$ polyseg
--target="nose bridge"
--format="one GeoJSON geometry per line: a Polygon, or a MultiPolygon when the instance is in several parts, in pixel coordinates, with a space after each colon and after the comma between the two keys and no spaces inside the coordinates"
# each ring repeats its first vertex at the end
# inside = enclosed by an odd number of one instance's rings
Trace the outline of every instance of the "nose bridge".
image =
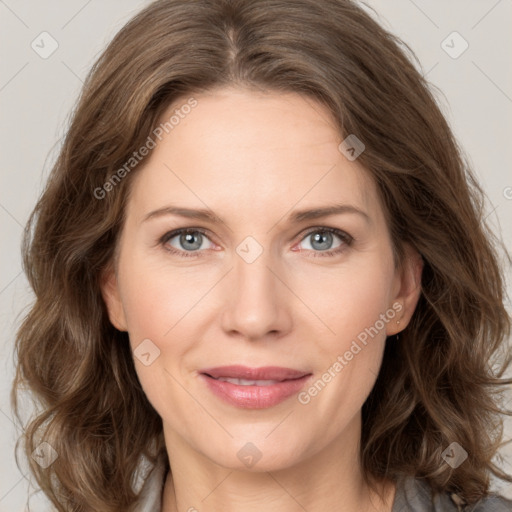
{"type": "Polygon", "coordinates": [[[275,296],[274,290],[275,286],[275,276],[270,270],[272,264],[269,251],[267,249],[253,261],[248,261],[238,255],[235,259],[233,277],[236,281],[235,285],[237,294],[239,299],[245,299],[246,294],[249,298],[252,296],[261,296],[261,298],[265,298],[267,302],[275,296]]]}
{"type": "Polygon", "coordinates": [[[270,251],[254,240],[249,237],[237,247],[234,257],[233,267],[228,284],[228,299],[225,303],[225,310],[223,316],[223,327],[228,331],[237,331],[245,337],[254,339],[262,337],[270,331],[279,331],[285,328],[283,321],[287,316],[282,299],[279,280],[274,273],[273,264],[270,251]]]}

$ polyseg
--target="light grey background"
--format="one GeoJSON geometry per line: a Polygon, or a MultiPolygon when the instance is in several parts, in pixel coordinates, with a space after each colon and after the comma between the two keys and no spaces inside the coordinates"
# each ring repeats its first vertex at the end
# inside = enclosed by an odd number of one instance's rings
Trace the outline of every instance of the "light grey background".
{"type": "MultiPolygon", "coordinates": [[[[13,374],[12,353],[14,333],[33,296],[21,271],[20,244],[22,230],[59,149],[59,142],[65,131],[68,116],[87,72],[99,53],[126,21],[149,2],[138,0],[93,0],[45,1],[0,0],[0,30],[1,66],[0,71],[1,153],[0,219],[1,228],[0,277],[1,334],[0,353],[2,364],[0,377],[0,512],[27,511],[28,486],[26,465],[19,471],[15,463],[13,449],[17,432],[12,421],[9,394],[13,374]],[[42,53],[52,47],[48,36],[39,36],[46,30],[58,44],[56,51],[45,60],[30,47],[34,40],[42,53]]],[[[488,218],[500,233],[510,250],[512,239],[512,176],[510,164],[512,160],[512,69],[510,65],[512,50],[512,0],[366,0],[377,11],[380,22],[410,45],[420,59],[422,72],[443,92],[434,94],[488,194],[488,218]],[[465,53],[453,58],[464,46],[464,39],[469,45],[465,53]]],[[[40,511],[49,509],[39,494],[30,499],[31,510],[40,511]]],[[[493,480],[493,488],[512,498],[512,486],[499,485],[493,480]]],[[[512,450],[506,450],[503,465],[512,474],[512,450]]],[[[507,421],[507,437],[512,437],[512,423],[507,421]]]]}

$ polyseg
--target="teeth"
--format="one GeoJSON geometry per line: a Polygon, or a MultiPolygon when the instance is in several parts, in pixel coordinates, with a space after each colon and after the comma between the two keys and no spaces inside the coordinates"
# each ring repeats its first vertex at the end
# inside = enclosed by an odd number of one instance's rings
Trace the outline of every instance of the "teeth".
{"type": "Polygon", "coordinates": [[[279,382],[275,380],[252,380],[233,378],[229,378],[221,377],[216,380],[223,381],[238,385],[250,386],[267,386],[275,384],[279,382]]]}

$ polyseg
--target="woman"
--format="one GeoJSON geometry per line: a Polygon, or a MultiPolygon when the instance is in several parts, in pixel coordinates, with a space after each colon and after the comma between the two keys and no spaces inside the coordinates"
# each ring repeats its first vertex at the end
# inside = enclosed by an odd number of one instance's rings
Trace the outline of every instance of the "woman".
{"type": "Polygon", "coordinates": [[[489,492],[489,473],[512,482],[492,461],[502,440],[501,394],[509,355],[499,370],[491,363],[505,349],[511,323],[503,304],[504,285],[492,236],[481,219],[482,194],[424,80],[401,50],[399,40],[381,28],[356,3],[346,0],[247,1],[225,0],[160,0],[149,5],[120,31],[90,72],[51,178],[27,226],[23,261],[37,299],[17,335],[18,372],[13,391],[27,386],[44,408],[26,427],[25,450],[39,484],[59,511],[124,511],[317,510],[398,512],[402,510],[511,510],[511,502],[489,492]]]}

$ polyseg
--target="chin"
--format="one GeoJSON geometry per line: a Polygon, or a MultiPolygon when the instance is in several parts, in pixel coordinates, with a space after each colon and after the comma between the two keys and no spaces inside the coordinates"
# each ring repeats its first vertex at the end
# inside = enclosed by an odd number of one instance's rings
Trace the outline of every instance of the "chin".
{"type": "Polygon", "coordinates": [[[268,432],[259,438],[247,439],[242,440],[238,439],[232,439],[228,442],[218,444],[219,449],[212,452],[210,445],[206,450],[201,450],[203,454],[216,464],[228,469],[241,471],[260,472],[277,471],[289,468],[301,462],[304,458],[304,454],[298,453],[297,448],[298,442],[294,442],[290,436],[284,436],[287,440],[287,445],[284,444],[284,439],[275,440],[264,439],[268,432]]]}

